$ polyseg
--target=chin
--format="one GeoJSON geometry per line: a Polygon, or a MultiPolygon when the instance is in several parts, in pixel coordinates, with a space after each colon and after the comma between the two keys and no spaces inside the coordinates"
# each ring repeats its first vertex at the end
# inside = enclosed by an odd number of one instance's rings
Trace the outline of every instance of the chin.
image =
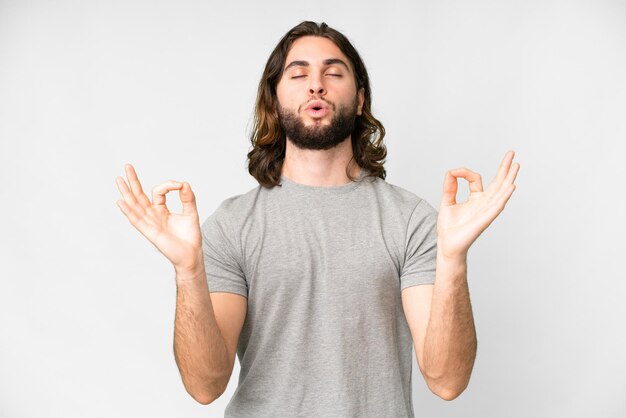
{"type": "Polygon", "coordinates": [[[311,119],[311,122],[304,126],[328,125],[330,125],[330,119],[311,119]]]}

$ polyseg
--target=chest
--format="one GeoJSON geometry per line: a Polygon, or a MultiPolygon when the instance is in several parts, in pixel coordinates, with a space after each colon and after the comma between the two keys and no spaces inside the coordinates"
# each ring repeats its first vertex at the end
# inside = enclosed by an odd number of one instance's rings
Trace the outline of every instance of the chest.
{"type": "Polygon", "coordinates": [[[301,300],[318,301],[322,303],[339,303],[347,305],[393,303],[399,292],[399,268],[403,254],[396,235],[375,211],[354,208],[348,209],[337,207],[324,209],[313,206],[308,208],[301,208],[296,212],[284,210],[271,212],[256,220],[257,224],[245,237],[244,246],[249,294],[249,302],[273,300],[290,301],[301,300]]]}

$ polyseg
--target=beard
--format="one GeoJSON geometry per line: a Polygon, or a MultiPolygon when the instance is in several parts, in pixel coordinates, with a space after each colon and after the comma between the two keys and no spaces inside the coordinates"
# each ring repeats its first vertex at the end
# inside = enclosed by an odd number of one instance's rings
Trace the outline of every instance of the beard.
{"type": "MultiPolygon", "coordinates": [[[[287,138],[297,147],[301,149],[318,150],[326,150],[334,147],[343,142],[353,132],[356,118],[357,108],[357,98],[355,95],[355,99],[352,105],[344,105],[339,107],[328,125],[322,125],[319,120],[315,120],[312,126],[305,126],[302,118],[298,116],[296,112],[283,108],[278,103],[278,116],[280,125],[287,138]]],[[[333,104],[328,105],[334,109],[333,104]]]]}

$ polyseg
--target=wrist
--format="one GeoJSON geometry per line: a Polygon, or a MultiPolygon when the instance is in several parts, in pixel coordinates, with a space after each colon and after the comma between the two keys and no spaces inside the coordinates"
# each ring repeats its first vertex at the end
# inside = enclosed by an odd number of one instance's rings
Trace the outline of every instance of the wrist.
{"type": "Polygon", "coordinates": [[[437,261],[439,262],[440,261],[445,262],[451,264],[466,264],[467,262],[467,253],[461,254],[446,254],[438,249],[437,254],[437,261]]]}
{"type": "Polygon", "coordinates": [[[176,281],[178,283],[184,282],[187,283],[192,282],[196,282],[202,280],[206,280],[206,276],[205,272],[204,265],[197,266],[181,268],[175,267],[176,281]]]}
{"type": "Polygon", "coordinates": [[[177,263],[173,264],[174,269],[177,275],[186,276],[194,276],[204,272],[204,256],[202,251],[193,251],[192,257],[188,258],[177,263]]]}
{"type": "Polygon", "coordinates": [[[457,266],[459,267],[467,265],[467,252],[462,253],[458,254],[446,254],[438,245],[437,252],[437,264],[443,264],[447,266],[457,266]]]}

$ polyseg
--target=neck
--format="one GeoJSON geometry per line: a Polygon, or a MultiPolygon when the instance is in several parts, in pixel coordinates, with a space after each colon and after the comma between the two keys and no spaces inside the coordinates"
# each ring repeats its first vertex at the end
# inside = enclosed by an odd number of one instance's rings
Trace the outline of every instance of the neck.
{"type": "MultiPolygon", "coordinates": [[[[337,186],[349,183],[351,181],[346,172],[349,163],[353,156],[351,138],[349,135],[344,141],[335,147],[327,150],[313,150],[297,148],[288,138],[286,142],[285,157],[282,167],[281,174],[294,182],[305,185],[327,187],[337,186]]],[[[358,179],[361,168],[353,161],[350,166],[350,174],[358,179]]]]}

